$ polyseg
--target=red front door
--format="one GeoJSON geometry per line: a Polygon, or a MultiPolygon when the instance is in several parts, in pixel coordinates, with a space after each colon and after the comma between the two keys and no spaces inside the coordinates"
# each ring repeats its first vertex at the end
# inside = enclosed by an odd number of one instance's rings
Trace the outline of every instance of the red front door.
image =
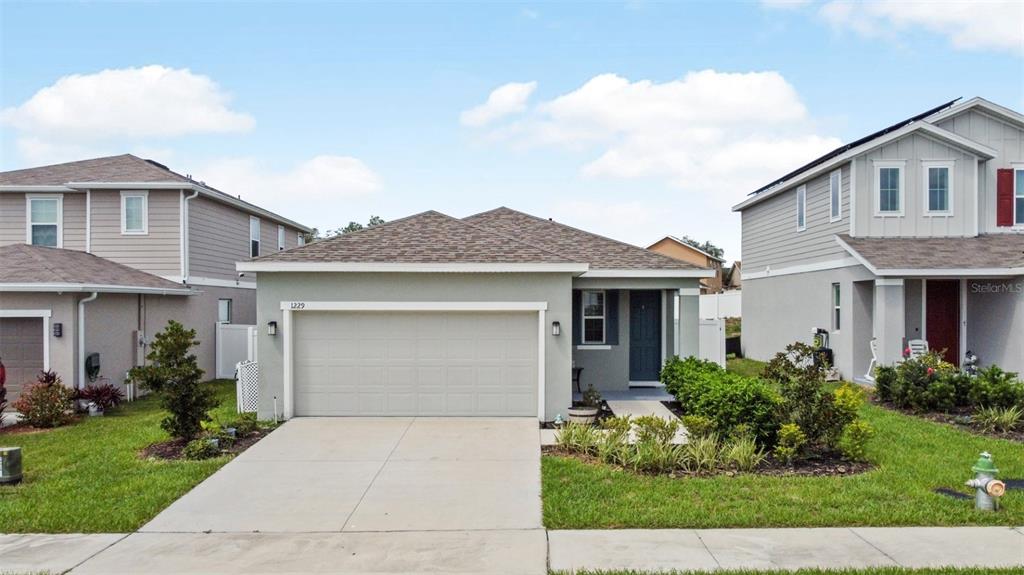
{"type": "Polygon", "coordinates": [[[930,350],[943,351],[945,361],[959,366],[960,358],[960,282],[956,280],[926,280],[926,337],[930,350]]]}

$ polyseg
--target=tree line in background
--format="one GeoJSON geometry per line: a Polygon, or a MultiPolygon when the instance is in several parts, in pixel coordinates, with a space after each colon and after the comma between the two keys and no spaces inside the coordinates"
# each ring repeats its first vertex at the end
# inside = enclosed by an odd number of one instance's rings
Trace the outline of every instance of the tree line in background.
{"type": "Polygon", "coordinates": [[[346,226],[321,232],[316,228],[312,228],[311,232],[304,235],[307,243],[330,238],[370,228],[386,223],[384,219],[379,216],[371,215],[366,225],[351,220],[346,226]]]}

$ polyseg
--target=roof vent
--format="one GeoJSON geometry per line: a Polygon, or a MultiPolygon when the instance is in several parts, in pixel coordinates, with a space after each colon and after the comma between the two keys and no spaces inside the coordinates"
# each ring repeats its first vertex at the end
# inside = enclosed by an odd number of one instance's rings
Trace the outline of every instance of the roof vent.
{"type": "Polygon", "coordinates": [[[154,166],[164,170],[170,171],[168,167],[167,166],[156,161],[151,159],[144,160],[154,166]]]}

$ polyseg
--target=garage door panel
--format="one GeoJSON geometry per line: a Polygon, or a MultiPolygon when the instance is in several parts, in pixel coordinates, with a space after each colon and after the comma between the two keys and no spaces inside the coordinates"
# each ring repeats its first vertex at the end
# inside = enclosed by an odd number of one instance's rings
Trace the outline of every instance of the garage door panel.
{"type": "Polygon", "coordinates": [[[537,373],[537,319],[534,313],[362,312],[304,312],[296,314],[294,346],[295,411],[297,415],[532,415],[536,413],[537,373]]]}

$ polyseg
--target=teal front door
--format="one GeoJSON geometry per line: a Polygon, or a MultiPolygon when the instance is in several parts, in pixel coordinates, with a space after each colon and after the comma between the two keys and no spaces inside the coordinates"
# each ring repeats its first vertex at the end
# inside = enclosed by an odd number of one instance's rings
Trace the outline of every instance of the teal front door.
{"type": "Polygon", "coordinates": [[[660,292],[653,290],[643,290],[629,292],[630,304],[629,380],[634,382],[658,380],[661,364],[661,301],[660,292]]]}

